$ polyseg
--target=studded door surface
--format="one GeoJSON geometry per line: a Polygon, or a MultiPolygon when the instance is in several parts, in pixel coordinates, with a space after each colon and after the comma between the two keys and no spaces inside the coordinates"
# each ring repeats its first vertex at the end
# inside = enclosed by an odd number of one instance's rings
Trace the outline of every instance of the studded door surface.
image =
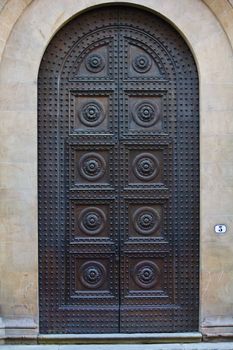
{"type": "Polygon", "coordinates": [[[39,213],[40,333],[88,333],[173,332],[194,331],[198,329],[198,228],[199,192],[198,147],[198,76],[192,56],[184,41],[174,29],[160,18],[138,9],[114,6],[87,12],[74,19],[58,32],[44,54],[39,73],[38,137],[39,149],[39,213]]]}

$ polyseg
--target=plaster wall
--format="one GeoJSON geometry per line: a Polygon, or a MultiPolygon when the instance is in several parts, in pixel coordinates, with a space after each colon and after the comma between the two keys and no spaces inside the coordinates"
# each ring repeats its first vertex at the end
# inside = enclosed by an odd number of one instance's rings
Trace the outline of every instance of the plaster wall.
{"type": "MultiPolygon", "coordinates": [[[[103,0],[6,0],[0,0],[0,165],[0,233],[1,237],[0,250],[0,311],[2,335],[33,334],[38,333],[38,264],[37,260],[38,248],[37,208],[37,76],[40,62],[46,47],[53,36],[65,22],[80,12],[92,6],[106,4],[103,0]]],[[[126,3],[142,5],[169,20],[184,37],[192,51],[198,67],[200,82],[200,136],[201,178],[201,212],[200,235],[201,239],[200,330],[206,334],[233,334],[233,199],[233,54],[232,48],[233,40],[233,8],[231,2],[226,0],[143,0],[130,0],[126,3]],[[228,230],[225,235],[217,236],[212,229],[216,223],[227,223],[228,230]]]]}

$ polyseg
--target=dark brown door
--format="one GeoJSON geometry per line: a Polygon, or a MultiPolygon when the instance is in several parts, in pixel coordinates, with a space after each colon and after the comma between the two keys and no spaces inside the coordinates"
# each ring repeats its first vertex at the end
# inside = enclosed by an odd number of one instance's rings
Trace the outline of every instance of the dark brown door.
{"type": "Polygon", "coordinates": [[[198,78],[195,64],[189,49],[176,31],[162,19],[138,9],[114,6],[87,12],[74,19],[59,31],[48,47],[42,61],[39,76],[39,207],[40,329],[41,333],[88,333],[173,332],[194,331],[198,329],[198,218],[199,202],[198,137],[198,78]]]}

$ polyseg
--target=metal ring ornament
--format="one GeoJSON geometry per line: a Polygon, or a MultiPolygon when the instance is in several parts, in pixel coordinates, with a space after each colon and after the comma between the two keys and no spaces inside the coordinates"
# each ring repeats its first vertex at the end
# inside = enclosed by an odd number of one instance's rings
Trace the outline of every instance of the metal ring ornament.
{"type": "Polygon", "coordinates": [[[160,269],[154,262],[146,260],[140,262],[135,265],[132,275],[135,282],[138,286],[144,289],[150,289],[155,286],[158,281],[158,278],[160,274],[160,269]]]}
{"type": "Polygon", "coordinates": [[[156,124],[159,118],[160,114],[160,110],[159,106],[155,103],[152,104],[150,101],[144,101],[135,105],[132,111],[132,115],[135,122],[137,124],[142,127],[146,127],[144,128],[150,127],[156,124]]]}
{"type": "Polygon", "coordinates": [[[85,63],[87,70],[91,71],[89,72],[97,73],[101,71],[105,66],[105,60],[103,56],[99,54],[91,54],[87,56],[85,63]]]}
{"type": "Polygon", "coordinates": [[[90,261],[85,263],[80,267],[80,279],[82,284],[86,287],[90,289],[94,289],[98,288],[105,282],[107,273],[105,267],[102,263],[94,261],[90,261]]]}
{"type": "Polygon", "coordinates": [[[152,60],[151,59],[148,55],[140,54],[134,58],[132,63],[133,65],[134,70],[138,72],[139,73],[145,73],[150,70],[152,64],[152,60]]]}
{"type": "Polygon", "coordinates": [[[158,174],[160,170],[160,165],[158,160],[153,154],[149,153],[142,153],[138,155],[137,155],[134,160],[132,166],[134,175],[139,179],[143,181],[148,181],[152,180],[157,177],[158,174]]]}
{"type": "Polygon", "coordinates": [[[105,115],[103,107],[100,103],[95,101],[91,101],[84,105],[79,113],[79,118],[83,125],[90,127],[94,127],[97,126],[102,123],[105,118],[105,115]]]}
{"type": "Polygon", "coordinates": [[[94,152],[90,152],[90,153],[85,154],[80,158],[79,163],[79,171],[81,176],[86,179],[90,181],[95,181],[99,179],[104,176],[106,169],[106,163],[104,159],[101,155],[94,152]]]}
{"type": "Polygon", "coordinates": [[[106,224],[106,216],[104,212],[100,209],[95,207],[89,207],[91,208],[86,208],[81,211],[78,218],[78,221],[80,229],[86,234],[91,235],[89,236],[94,236],[100,233],[104,228],[106,224]]]}
{"type": "Polygon", "coordinates": [[[136,231],[144,236],[148,236],[154,233],[159,229],[161,222],[161,218],[159,214],[154,208],[148,207],[140,207],[134,212],[133,217],[133,225],[136,231]]]}

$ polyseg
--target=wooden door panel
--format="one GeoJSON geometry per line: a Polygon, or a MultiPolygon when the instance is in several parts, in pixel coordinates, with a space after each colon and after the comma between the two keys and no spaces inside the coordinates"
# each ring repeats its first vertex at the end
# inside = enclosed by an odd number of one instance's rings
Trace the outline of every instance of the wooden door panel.
{"type": "Polygon", "coordinates": [[[176,31],[162,19],[138,9],[122,6],[109,6],[84,13],[64,26],[56,35],[47,49],[42,61],[39,74],[38,132],[39,136],[39,184],[40,332],[45,333],[86,333],[181,332],[198,330],[198,230],[199,183],[198,160],[198,78],[195,64],[189,49],[176,31]]]}

